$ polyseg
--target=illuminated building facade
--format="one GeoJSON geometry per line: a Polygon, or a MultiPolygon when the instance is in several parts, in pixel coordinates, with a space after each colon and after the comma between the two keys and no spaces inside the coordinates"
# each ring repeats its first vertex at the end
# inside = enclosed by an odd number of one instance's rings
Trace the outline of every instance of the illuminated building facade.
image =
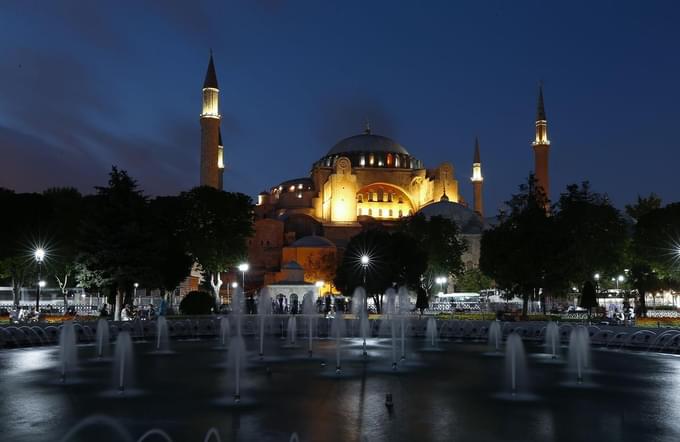
{"type": "MultiPolygon", "coordinates": [[[[467,266],[477,266],[479,258],[481,234],[488,225],[484,218],[482,166],[479,141],[475,138],[472,168],[472,208],[468,206],[461,194],[453,165],[447,161],[429,169],[402,145],[385,136],[374,134],[368,123],[362,133],[342,139],[311,165],[309,176],[287,180],[259,194],[255,208],[255,234],[248,240],[249,281],[252,288],[285,280],[285,266],[302,266],[305,283],[315,284],[324,281],[322,292],[328,291],[334,268],[350,238],[367,226],[380,224],[388,228],[403,218],[420,212],[427,217],[442,216],[456,221],[468,245],[468,252],[462,257],[467,266]]],[[[223,149],[220,133],[219,92],[213,59],[211,55],[203,87],[203,110],[201,116],[201,184],[221,189],[224,168],[223,149]]],[[[536,179],[547,195],[549,191],[547,122],[543,103],[542,86],[539,90],[535,139],[533,143],[536,179]]]]}

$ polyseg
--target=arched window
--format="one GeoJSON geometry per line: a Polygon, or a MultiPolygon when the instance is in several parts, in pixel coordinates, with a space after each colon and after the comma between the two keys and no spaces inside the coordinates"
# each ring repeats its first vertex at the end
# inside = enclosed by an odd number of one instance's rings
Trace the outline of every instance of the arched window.
{"type": "Polygon", "coordinates": [[[363,203],[363,195],[358,193],[357,198],[358,203],[363,203]]]}
{"type": "Polygon", "coordinates": [[[389,217],[393,217],[393,209],[389,209],[389,217]]]}
{"type": "Polygon", "coordinates": [[[361,167],[364,167],[365,165],[365,157],[366,156],[362,155],[361,154],[359,163],[361,167]]]}
{"type": "Polygon", "coordinates": [[[379,209],[378,216],[381,217],[383,216],[383,210],[381,209],[379,209]]]}
{"type": "Polygon", "coordinates": [[[398,216],[400,219],[403,215],[403,212],[404,211],[400,210],[398,212],[398,216]]]}
{"type": "Polygon", "coordinates": [[[386,163],[387,167],[392,167],[393,165],[394,159],[393,155],[390,153],[389,152],[386,158],[386,163]]]}
{"type": "Polygon", "coordinates": [[[400,166],[400,157],[399,155],[395,155],[395,162],[394,166],[397,168],[401,167],[400,166]]]}
{"type": "Polygon", "coordinates": [[[368,216],[372,216],[372,210],[370,207],[368,210],[368,216]]]}

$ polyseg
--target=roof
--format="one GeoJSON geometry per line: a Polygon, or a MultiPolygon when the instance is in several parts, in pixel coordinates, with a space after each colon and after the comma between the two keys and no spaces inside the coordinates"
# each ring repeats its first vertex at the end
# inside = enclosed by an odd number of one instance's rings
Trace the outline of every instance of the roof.
{"type": "Polygon", "coordinates": [[[536,120],[539,121],[547,121],[546,115],[544,107],[543,90],[542,85],[543,84],[539,85],[539,92],[537,106],[537,113],[536,120]]]}
{"type": "Polygon", "coordinates": [[[209,62],[204,81],[203,88],[210,88],[219,89],[213,59],[211,51],[209,62]]]}
{"type": "Polygon", "coordinates": [[[295,261],[291,261],[286,263],[282,266],[282,269],[293,270],[303,270],[303,269],[300,265],[300,264],[295,261]]]}
{"type": "Polygon", "coordinates": [[[487,227],[487,223],[471,209],[461,204],[448,201],[440,201],[429,204],[418,211],[418,213],[422,213],[428,219],[434,216],[439,216],[455,221],[463,234],[481,234],[487,227]]]}
{"type": "Polygon", "coordinates": [[[402,146],[390,138],[369,133],[365,133],[343,139],[330,149],[327,155],[333,155],[354,152],[388,152],[409,155],[409,152],[402,146]]]}
{"type": "Polygon", "coordinates": [[[290,247],[297,247],[320,248],[334,248],[336,247],[334,243],[328,239],[322,236],[311,235],[303,237],[292,243],[290,247]]]}

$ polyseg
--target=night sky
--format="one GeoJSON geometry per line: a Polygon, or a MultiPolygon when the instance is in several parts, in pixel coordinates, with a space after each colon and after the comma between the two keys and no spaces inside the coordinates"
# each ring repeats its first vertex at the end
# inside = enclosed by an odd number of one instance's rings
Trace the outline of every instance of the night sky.
{"type": "Polygon", "coordinates": [[[201,88],[211,47],[214,53],[220,87],[222,126],[226,155],[225,189],[254,195],[286,179],[307,175],[312,164],[342,138],[359,133],[368,117],[375,132],[395,139],[430,168],[445,160],[451,161],[464,198],[471,200],[470,178],[474,136],[480,137],[487,214],[492,214],[533,168],[532,142],[538,81],[543,80],[549,127],[553,200],[567,184],[589,179],[595,190],[608,193],[618,207],[654,190],[667,202],[680,199],[678,180],[680,103],[680,1],[445,1],[441,2],[353,1],[127,1],[113,2],[9,0],[0,5],[0,186],[23,191],[40,191],[51,186],[75,186],[87,193],[105,183],[111,164],[128,170],[149,195],[178,193],[198,184],[201,88]]]}

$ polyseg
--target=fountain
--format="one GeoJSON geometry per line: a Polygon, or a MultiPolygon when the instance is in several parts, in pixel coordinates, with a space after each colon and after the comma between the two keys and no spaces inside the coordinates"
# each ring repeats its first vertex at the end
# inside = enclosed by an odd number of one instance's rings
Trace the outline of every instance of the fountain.
{"type": "Polygon", "coordinates": [[[314,296],[313,292],[308,292],[303,295],[302,309],[303,315],[307,318],[308,334],[308,353],[310,357],[312,356],[313,346],[313,330],[315,310],[315,305],[314,296]]]}
{"type": "Polygon", "coordinates": [[[243,337],[238,335],[231,338],[229,348],[227,370],[233,370],[234,380],[234,393],[233,397],[235,403],[240,403],[241,397],[241,372],[245,366],[245,343],[243,337]]]}
{"type": "Polygon", "coordinates": [[[296,344],[297,327],[297,323],[295,315],[291,315],[288,320],[287,327],[287,339],[290,346],[295,346],[296,344]]]}
{"type": "Polygon", "coordinates": [[[131,385],[132,381],[133,362],[132,341],[128,331],[123,331],[118,334],[115,347],[114,366],[114,378],[115,386],[121,394],[131,385]]]}
{"type": "Polygon", "coordinates": [[[430,348],[434,349],[437,348],[437,342],[438,334],[436,322],[435,318],[431,317],[427,319],[426,333],[426,337],[430,344],[430,348]]]}
{"type": "Polygon", "coordinates": [[[569,368],[576,373],[576,380],[579,384],[583,383],[585,370],[590,366],[590,340],[587,328],[582,326],[578,326],[571,331],[569,342],[569,368]]]}
{"type": "Polygon", "coordinates": [[[396,320],[393,316],[388,320],[390,321],[391,335],[391,339],[392,347],[391,345],[392,355],[392,370],[397,370],[397,353],[396,334],[397,336],[396,327],[396,320]]]}
{"type": "Polygon", "coordinates": [[[60,367],[61,381],[65,382],[67,374],[74,371],[76,369],[77,357],[76,336],[73,321],[68,320],[64,323],[61,329],[59,338],[60,360],[60,367]]]}
{"type": "Polygon", "coordinates": [[[220,345],[225,347],[230,336],[230,324],[229,319],[225,316],[220,318],[219,335],[220,345]]]}
{"type": "Polygon", "coordinates": [[[102,358],[109,345],[109,327],[108,322],[105,318],[100,318],[97,323],[95,340],[97,348],[97,357],[102,358]]]}
{"type": "Polygon", "coordinates": [[[335,340],[336,360],[336,373],[339,374],[341,373],[341,339],[346,335],[345,324],[344,319],[342,313],[336,311],[334,319],[332,320],[331,333],[335,340]]]}
{"type": "Polygon", "coordinates": [[[271,316],[272,312],[271,297],[268,289],[269,288],[265,287],[260,290],[258,300],[258,304],[257,309],[259,317],[259,327],[260,325],[259,334],[259,354],[261,360],[264,355],[264,335],[265,323],[267,319],[271,316]]]}
{"type": "Polygon", "coordinates": [[[370,324],[369,324],[367,308],[367,300],[365,290],[361,287],[357,287],[352,297],[352,307],[353,313],[358,320],[359,324],[359,334],[362,339],[362,353],[365,358],[367,356],[366,343],[367,338],[369,335],[370,324]]]}
{"type": "Polygon", "coordinates": [[[508,337],[506,343],[505,361],[506,375],[509,382],[511,393],[513,397],[523,390],[526,391],[527,387],[525,380],[526,378],[526,358],[524,349],[524,345],[520,336],[515,333],[511,333],[508,337]]]}
{"type": "Polygon", "coordinates": [[[244,312],[244,302],[245,304],[244,295],[242,289],[239,287],[235,288],[232,296],[231,303],[232,314],[236,320],[236,334],[241,337],[242,331],[242,316],[244,312]]]}
{"type": "Polygon", "coordinates": [[[496,320],[497,321],[491,321],[488,332],[488,342],[495,352],[500,352],[500,344],[502,340],[502,333],[501,329],[500,322],[496,320]]]}
{"type": "Polygon", "coordinates": [[[559,339],[559,328],[556,323],[551,321],[547,323],[545,334],[545,342],[546,350],[551,353],[552,359],[557,359],[557,353],[560,340],[559,339]]]}
{"type": "Polygon", "coordinates": [[[156,330],[156,351],[166,353],[170,352],[170,346],[167,319],[163,316],[159,316],[156,322],[157,329],[156,330]]]}

